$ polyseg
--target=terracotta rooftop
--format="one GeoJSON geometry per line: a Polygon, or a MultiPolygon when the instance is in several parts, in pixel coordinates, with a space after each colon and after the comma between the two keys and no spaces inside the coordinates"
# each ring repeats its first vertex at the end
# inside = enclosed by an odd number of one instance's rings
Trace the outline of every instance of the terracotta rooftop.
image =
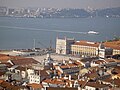
{"type": "Polygon", "coordinates": [[[55,78],[53,79],[47,79],[42,82],[44,82],[54,84],[60,84],[65,85],[67,83],[71,83],[69,82],[74,83],[73,81],[63,78],[58,78],[60,79],[56,78],[55,78]]]}
{"type": "Polygon", "coordinates": [[[23,59],[14,60],[10,60],[12,61],[14,65],[27,65],[40,63],[32,58],[21,58],[23,59]]]}
{"type": "Polygon", "coordinates": [[[79,66],[74,63],[71,63],[67,65],[70,67],[77,67],[79,66]]]}
{"type": "MultiPolygon", "coordinates": [[[[96,42],[83,41],[81,40],[82,41],[77,41],[73,44],[76,45],[81,45],[85,46],[98,47],[100,43],[96,42]]],[[[107,42],[103,43],[105,46],[106,47],[115,49],[120,50],[120,40],[118,41],[107,42]]]]}
{"type": "Polygon", "coordinates": [[[57,87],[47,87],[47,90],[78,90],[78,88],[69,88],[65,87],[67,88],[57,87]]]}
{"type": "Polygon", "coordinates": [[[0,65],[3,64],[4,64],[8,67],[12,67],[12,65],[11,64],[7,62],[8,63],[0,63],[0,65]]]}
{"type": "Polygon", "coordinates": [[[119,64],[120,60],[114,59],[107,59],[104,61],[109,62],[118,62],[119,64]]]}
{"type": "Polygon", "coordinates": [[[120,66],[116,66],[115,68],[114,66],[114,71],[120,74],[120,66]]]}
{"type": "Polygon", "coordinates": [[[114,82],[114,84],[119,86],[120,88],[120,79],[112,79],[112,77],[105,79],[102,81],[108,82],[113,84],[114,82]]]}
{"type": "Polygon", "coordinates": [[[115,62],[115,59],[105,59],[106,62],[115,62]]]}
{"type": "Polygon", "coordinates": [[[85,85],[87,81],[79,80],[78,82],[81,87],[85,87],[83,86],[85,85]]]}
{"type": "Polygon", "coordinates": [[[62,74],[62,71],[61,73],[58,69],[57,72],[57,74],[60,75],[62,74]]]}
{"type": "Polygon", "coordinates": [[[84,76],[86,76],[90,78],[91,79],[93,79],[98,77],[100,76],[96,73],[98,72],[94,72],[90,73],[89,75],[89,73],[84,76]]]}
{"type": "Polygon", "coordinates": [[[26,85],[29,86],[35,89],[42,88],[43,88],[42,84],[39,84],[34,83],[26,85]]]}
{"type": "Polygon", "coordinates": [[[111,48],[120,50],[120,40],[118,41],[105,42],[104,45],[107,47],[111,47],[111,48]]]}
{"type": "Polygon", "coordinates": [[[61,65],[60,67],[63,69],[65,69],[70,68],[66,65],[61,65]]]}
{"type": "Polygon", "coordinates": [[[17,69],[21,71],[26,71],[26,68],[24,67],[19,66],[15,69],[17,69]]]}
{"type": "Polygon", "coordinates": [[[78,65],[74,63],[69,63],[65,65],[63,65],[59,66],[63,69],[71,68],[78,67],[78,65]]]}
{"type": "Polygon", "coordinates": [[[120,77],[120,73],[118,74],[116,75],[120,77]]]}
{"type": "Polygon", "coordinates": [[[82,62],[79,62],[75,61],[74,63],[79,66],[84,66],[80,63],[82,62]]]}
{"type": "Polygon", "coordinates": [[[62,85],[66,83],[59,79],[47,79],[42,82],[44,82],[54,84],[62,84],[62,85]]]}
{"type": "Polygon", "coordinates": [[[112,80],[114,84],[119,86],[120,88],[120,79],[116,79],[112,80]]]}
{"type": "Polygon", "coordinates": [[[22,59],[24,57],[17,56],[13,56],[2,54],[0,54],[0,62],[7,62],[9,60],[13,60],[22,59]]]}
{"type": "Polygon", "coordinates": [[[107,63],[105,61],[101,60],[97,60],[92,62],[95,62],[97,64],[102,64],[107,63]]]}
{"type": "Polygon", "coordinates": [[[0,80],[0,85],[3,81],[5,80],[0,80]]]}
{"type": "Polygon", "coordinates": [[[110,76],[110,77],[102,80],[102,81],[107,82],[111,82],[112,80],[112,76],[110,76]]]}
{"type": "Polygon", "coordinates": [[[9,83],[5,81],[4,81],[0,83],[0,86],[4,88],[6,89],[4,90],[19,90],[20,88],[20,86],[16,86],[12,85],[9,83]]]}
{"type": "Polygon", "coordinates": [[[98,47],[99,45],[99,43],[94,42],[82,41],[78,41],[73,44],[75,45],[81,45],[85,46],[98,47]]]}
{"type": "Polygon", "coordinates": [[[40,70],[40,75],[43,76],[49,76],[49,74],[45,71],[47,70],[40,70]]]}
{"type": "Polygon", "coordinates": [[[98,88],[103,88],[108,86],[108,85],[97,83],[93,82],[89,82],[85,85],[88,86],[98,88]]]}

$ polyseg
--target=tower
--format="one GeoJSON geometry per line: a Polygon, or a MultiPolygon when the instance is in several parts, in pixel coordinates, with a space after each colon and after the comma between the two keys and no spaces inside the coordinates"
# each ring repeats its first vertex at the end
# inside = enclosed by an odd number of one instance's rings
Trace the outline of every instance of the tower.
{"type": "Polygon", "coordinates": [[[103,43],[102,42],[99,44],[98,51],[98,56],[101,58],[105,58],[105,47],[103,43]]]}
{"type": "Polygon", "coordinates": [[[57,38],[56,41],[56,53],[61,54],[70,54],[71,52],[70,53],[71,49],[71,43],[72,45],[75,41],[75,39],[73,38],[65,38],[67,37],[64,38],[60,39],[62,38],[57,38]]]}

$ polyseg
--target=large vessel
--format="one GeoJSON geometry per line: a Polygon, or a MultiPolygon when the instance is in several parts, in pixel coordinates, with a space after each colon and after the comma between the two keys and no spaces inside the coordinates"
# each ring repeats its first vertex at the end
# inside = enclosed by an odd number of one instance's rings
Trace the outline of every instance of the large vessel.
{"type": "Polygon", "coordinates": [[[86,32],[89,34],[99,34],[99,32],[91,31],[86,32]]]}

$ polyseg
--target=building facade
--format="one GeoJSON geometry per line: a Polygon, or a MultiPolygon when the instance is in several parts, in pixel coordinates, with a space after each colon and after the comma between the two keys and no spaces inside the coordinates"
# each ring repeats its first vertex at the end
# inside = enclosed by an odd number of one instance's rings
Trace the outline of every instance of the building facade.
{"type": "Polygon", "coordinates": [[[56,53],[59,54],[71,54],[75,56],[86,57],[97,57],[95,56],[102,58],[108,58],[112,56],[113,55],[120,54],[120,41],[104,42],[105,43],[101,42],[102,43],[97,42],[81,41],[76,41],[73,39],[67,38],[61,39],[57,38],[56,41],[56,53]]]}
{"type": "Polygon", "coordinates": [[[120,49],[113,49],[113,55],[120,54],[120,49]]]}
{"type": "Polygon", "coordinates": [[[113,55],[120,54],[120,40],[116,41],[112,40],[114,41],[105,42],[104,45],[107,47],[109,47],[113,49],[113,55]]]}
{"type": "Polygon", "coordinates": [[[93,57],[98,55],[98,48],[99,44],[98,43],[83,41],[79,41],[75,42],[72,46],[71,44],[71,53],[72,55],[85,56],[83,57],[88,56],[92,56],[93,57]]]}
{"type": "Polygon", "coordinates": [[[70,54],[71,52],[71,46],[75,41],[75,39],[73,38],[66,38],[66,37],[62,39],[58,38],[56,40],[56,53],[59,54],[70,54]]]}
{"type": "Polygon", "coordinates": [[[113,49],[111,48],[105,47],[103,43],[90,42],[86,41],[78,41],[76,42],[75,43],[71,45],[71,54],[74,55],[80,56],[83,57],[94,57],[99,56],[97,57],[104,58],[109,57],[114,54],[111,53],[113,53],[113,49]]]}

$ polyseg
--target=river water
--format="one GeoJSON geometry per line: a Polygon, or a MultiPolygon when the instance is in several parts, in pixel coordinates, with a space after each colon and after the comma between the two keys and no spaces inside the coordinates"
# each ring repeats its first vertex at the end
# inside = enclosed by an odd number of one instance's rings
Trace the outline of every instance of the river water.
{"type": "Polygon", "coordinates": [[[111,39],[115,38],[113,37],[116,36],[120,36],[120,18],[102,18],[98,17],[94,18],[43,18],[45,19],[39,18],[23,18],[5,17],[0,17],[0,49],[16,49],[29,48],[33,48],[34,39],[36,47],[43,48],[49,47],[51,45],[50,42],[52,43],[52,47],[55,47],[56,37],[64,37],[75,38],[76,40],[80,40],[97,41],[103,41],[111,39]],[[83,34],[89,31],[92,30],[100,33],[98,34],[100,35],[87,34],[83,34]]]}

